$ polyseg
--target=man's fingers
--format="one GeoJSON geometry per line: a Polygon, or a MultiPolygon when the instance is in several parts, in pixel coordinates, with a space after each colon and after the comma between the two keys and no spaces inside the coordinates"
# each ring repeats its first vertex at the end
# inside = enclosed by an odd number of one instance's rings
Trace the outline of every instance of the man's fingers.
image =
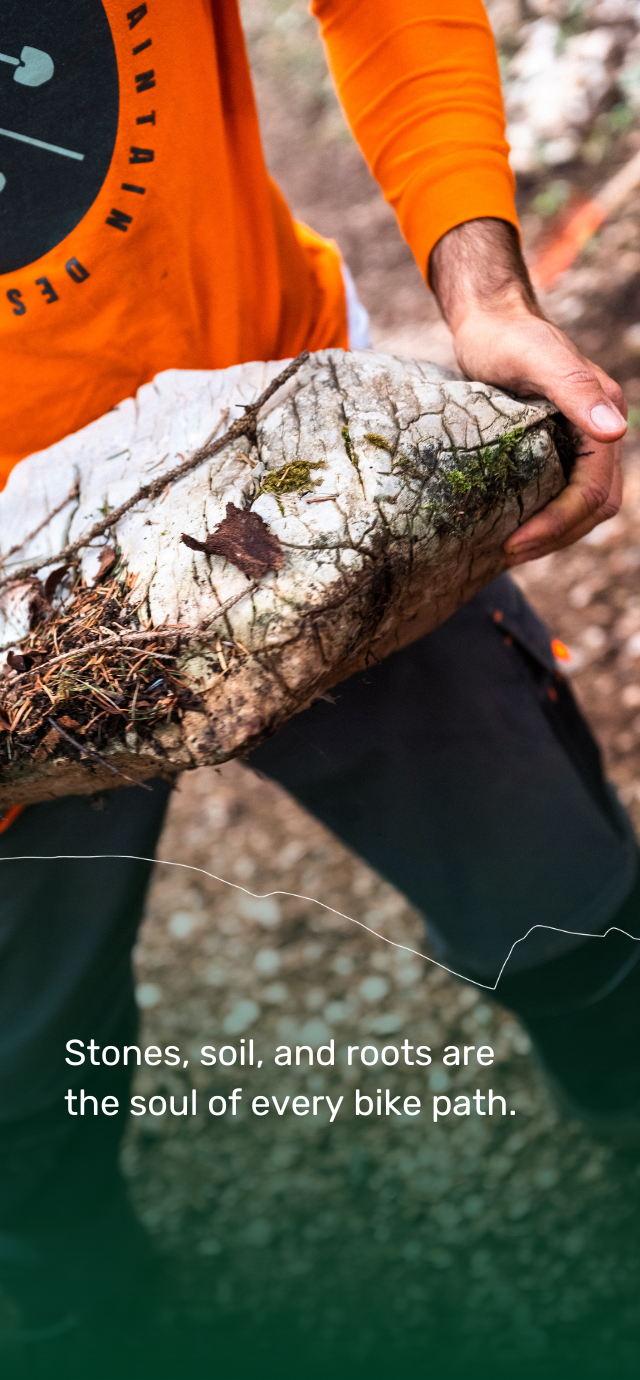
{"type": "Polygon", "coordinates": [[[578,539],[600,523],[615,515],[622,501],[622,476],[618,445],[603,445],[591,442],[592,453],[578,458],[569,483],[560,495],[514,533],[505,546],[505,553],[512,562],[535,559],[551,550],[558,549],[578,539]]]}
{"type": "Polygon", "coordinates": [[[551,502],[545,509],[527,522],[505,545],[505,553],[510,560],[521,561],[536,559],[552,550],[560,549],[585,535],[594,527],[614,514],[603,507],[586,516],[582,505],[572,502],[572,497],[567,492],[551,502]]]}
{"type": "MultiPolygon", "coordinates": [[[[518,565],[541,557],[571,545],[585,536],[597,526],[615,515],[614,511],[604,508],[575,525],[561,525],[550,531],[538,531],[519,546],[511,541],[505,547],[508,565],[518,565]]],[[[561,503],[558,498],[549,507],[561,503]]],[[[528,522],[525,526],[530,527],[528,522]]],[[[521,531],[525,531],[524,526],[521,531]]]]}
{"type": "Polygon", "coordinates": [[[617,466],[608,483],[579,476],[574,477],[559,496],[522,526],[508,541],[505,548],[508,555],[527,554],[527,558],[533,558],[535,547],[560,546],[577,539],[602,521],[606,521],[617,513],[622,499],[622,482],[620,470],[617,466]]]}
{"type": "Polygon", "coordinates": [[[507,564],[509,568],[536,560],[572,545],[585,536],[604,520],[604,517],[597,516],[587,520],[577,527],[566,530],[561,537],[555,537],[548,540],[538,539],[530,546],[519,549],[513,554],[507,551],[507,564]]]}

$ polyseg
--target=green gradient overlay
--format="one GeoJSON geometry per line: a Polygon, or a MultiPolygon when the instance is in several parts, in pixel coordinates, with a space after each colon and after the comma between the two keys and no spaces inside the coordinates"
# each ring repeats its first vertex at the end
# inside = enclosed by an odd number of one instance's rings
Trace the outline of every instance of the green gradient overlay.
{"type": "MultiPolygon", "coordinates": [[[[132,1117],[123,1159],[138,1210],[165,1261],[166,1281],[125,1300],[106,1301],[105,1316],[87,1332],[29,1349],[14,1372],[21,1376],[295,1375],[370,1376],[412,1373],[434,1376],[636,1376],[638,1363],[638,1240],[639,1156],[609,1151],[559,1119],[523,1056],[481,1069],[470,1054],[469,1066],[445,1070],[438,1047],[430,1067],[363,1070],[356,1054],[352,1069],[345,1063],[348,1034],[336,1041],[336,1066],[284,1068],[273,1065],[274,1043],[261,1040],[259,1026],[254,1027],[255,1059],[263,1057],[263,1068],[201,1069],[190,1055],[188,1071],[142,1070],[139,1095],[173,1097],[177,1109],[196,1082],[198,1115],[132,1117]],[[478,1115],[433,1119],[432,1099],[491,1089],[505,1097],[508,1114],[478,1115]],[[254,1096],[345,1099],[332,1125],[324,1102],[316,1117],[271,1112],[260,1118],[250,1110],[254,1096]],[[419,1096],[423,1111],[416,1117],[384,1115],[385,1089],[394,1097],[419,1096]],[[374,1099],[374,1114],[355,1117],[355,1088],[374,1099]],[[206,1105],[214,1093],[227,1097],[227,1114],[212,1117],[206,1105]],[[237,1115],[232,1117],[229,1093],[242,1087],[237,1115]],[[382,1089],[382,1116],[375,1113],[377,1089],[382,1089]]],[[[446,1042],[499,1046],[501,1013],[483,1004],[469,1009],[446,1042]]],[[[380,1050],[425,1038],[410,1029],[370,1040],[380,1050]]],[[[241,1037],[224,1037],[239,1050],[241,1037]]]]}

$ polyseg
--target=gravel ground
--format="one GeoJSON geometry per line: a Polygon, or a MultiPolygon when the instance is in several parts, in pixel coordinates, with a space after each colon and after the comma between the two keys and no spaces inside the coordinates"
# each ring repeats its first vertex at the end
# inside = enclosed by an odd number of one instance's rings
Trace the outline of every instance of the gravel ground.
{"type": "MultiPolygon", "coordinates": [[[[580,1375],[636,1374],[638,1329],[640,1159],[601,1146],[555,1114],[523,1034],[513,1018],[427,961],[383,941],[426,952],[420,918],[399,894],[276,787],[236,764],[182,776],[170,808],[136,957],[145,1043],[178,1044],[189,1068],[145,1070],[136,1091],[178,1096],[196,1087],[201,1110],[196,1118],[145,1117],[132,1126],[124,1164],[141,1218],[175,1265],[185,1307],[195,1327],[293,1317],[297,1331],[356,1360],[371,1358],[385,1337],[393,1348],[446,1335],[449,1356],[477,1358],[491,1342],[500,1374],[530,1358],[534,1374],[548,1374],[552,1357],[580,1358],[580,1375]],[[429,1101],[433,1094],[498,1091],[516,1116],[479,1117],[354,1119],[354,1088],[372,1093],[378,1086],[429,1101]],[[346,1065],[346,1045],[400,1046],[404,1040],[433,1049],[432,1066],[374,1073],[346,1065]],[[346,1099],[337,1117],[251,1116],[249,1099],[264,1092],[346,1099]],[[272,1061],[277,1045],[329,1043],[337,1043],[334,1068],[278,1069],[272,1061]],[[240,1046],[252,1039],[264,1068],[202,1068],[199,1052],[203,1044],[240,1046]],[[463,1044],[492,1046],[495,1066],[444,1069],[442,1048],[463,1044]],[[243,1086],[239,1116],[209,1117],[207,1099],[243,1086]],[[247,894],[275,890],[300,894],[257,901],[247,894]]],[[[327,82],[320,50],[302,4],[247,0],[245,9],[269,163],[299,215],[339,240],[372,315],[374,340],[384,348],[450,361],[451,344],[394,221],[351,142],[327,82]]],[[[524,568],[517,579],[552,630],[570,647],[573,686],[603,744],[608,772],[640,824],[640,451],[633,429],[627,449],[627,492],[621,515],[570,550],[524,568]]],[[[630,204],[620,221],[606,227],[548,300],[550,309],[584,348],[625,382],[632,402],[640,401],[640,379],[622,332],[640,316],[636,285],[640,256],[637,208],[630,204]]],[[[543,169],[521,186],[526,243],[547,234],[549,171],[543,169]]],[[[592,155],[561,170],[571,185],[592,186],[604,172],[592,155]]],[[[640,142],[640,134],[627,128],[609,139],[607,159],[622,161],[640,142]]]]}

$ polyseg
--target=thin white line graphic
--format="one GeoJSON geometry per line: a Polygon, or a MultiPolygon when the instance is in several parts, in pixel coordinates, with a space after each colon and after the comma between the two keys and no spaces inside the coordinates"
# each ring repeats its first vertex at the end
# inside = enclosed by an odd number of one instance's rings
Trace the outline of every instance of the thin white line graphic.
{"type": "Polygon", "coordinates": [[[73,151],[12,131],[0,127],[0,135],[64,156],[79,161],[83,161],[85,156],[84,154],[73,151]]]}
{"type": "Polygon", "coordinates": [[[495,992],[503,972],[518,944],[524,942],[537,928],[572,936],[594,939],[603,939],[613,932],[618,932],[639,943],[640,936],[635,936],[615,925],[610,926],[605,933],[592,934],[539,923],[532,925],[524,935],[513,943],[501,967],[495,984],[480,982],[450,968],[431,957],[390,939],[358,920],[339,911],[318,899],[279,889],[266,893],[259,894],[208,871],[193,865],[161,859],[119,854],[73,855],[19,855],[0,858],[0,862],[19,861],[121,859],[141,861],[172,867],[183,868],[206,876],[256,899],[266,899],[277,896],[284,896],[305,901],[319,906],[327,911],[356,925],[391,946],[420,958],[472,985],[495,992]]]}

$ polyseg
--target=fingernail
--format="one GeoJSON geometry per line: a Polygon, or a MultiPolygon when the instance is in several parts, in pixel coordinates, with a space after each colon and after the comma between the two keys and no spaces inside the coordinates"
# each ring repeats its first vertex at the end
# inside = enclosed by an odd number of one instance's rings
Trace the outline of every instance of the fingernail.
{"type": "Polygon", "coordinates": [[[504,546],[505,554],[511,559],[532,558],[540,549],[539,543],[535,541],[524,541],[504,546]]]}
{"type": "Polygon", "coordinates": [[[595,426],[600,430],[606,432],[611,432],[619,430],[621,425],[624,425],[624,419],[616,407],[612,405],[598,404],[591,409],[590,416],[595,426]]]}

